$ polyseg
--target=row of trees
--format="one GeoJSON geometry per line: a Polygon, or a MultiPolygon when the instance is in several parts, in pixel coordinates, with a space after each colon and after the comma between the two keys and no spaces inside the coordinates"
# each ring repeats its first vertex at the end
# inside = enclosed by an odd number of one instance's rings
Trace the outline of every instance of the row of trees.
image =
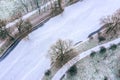
{"type": "MultiPolygon", "coordinates": [[[[41,7],[41,6],[46,5],[47,1],[48,2],[52,3],[54,1],[52,0],[19,0],[19,1],[21,4],[25,12],[28,13],[28,12],[37,8],[38,8],[40,14],[41,10],[40,11],[41,7]],[[30,10],[30,8],[31,8],[31,9],[30,10]]],[[[57,6],[56,5],[56,4],[52,4],[50,4],[51,8],[53,7],[51,6],[55,6],[54,5],[56,6],[54,7],[59,7],[60,10],[62,10],[61,1],[63,0],[58,0],[57,3],[57,6]]],[[[49,8],[47,6],[42,9],[44,9],[49,8]]]]}
{"type": "MultiPolygon", "coordinates": [[[[10,32],[10,29],[8,28],[6,28],[6,21],[2,20],[0,20],[0,39],[3,40],[7,38],[8,37],[13,40],[14,40],[14,37],[13,37],[11,32],[14,32],[14,30],[10,32]]],[[[28,21],[23,21],[21,18],[16,25],[17,28],[20,35],[24,32],[28,32],[28,34],[32,26],[30,22],[27,20],[28,21]]],[[[16,34],[15,32],[14,34],[16,34]]]]}
{"type": "Polygon", "coordinates": [[[12,39],[14,39],[10,34],[8,30],[6,28],[6,21],[0,20],[0,39],[4,39],[8,36],[12,39]]]}
{"type": "MultiPolygon", "coordinates": [[[[29,12],[29,8],[28,1],[31,5],[33,9],[34,8],[35,5],[36,7],[35,8],[38,8],[39,10],[39,14],[40,12],[40,7],[42,3],[43,4],[44,4],[48,2],[50,2],[53,0],[40,0],[42,1],[38,0],[28,0],[30,1],[26,0],[19,0],[21,4],[22,4],[24,8],[27,13],[29,12]],[[40,1],[41,3],[40,5],[40,1]]],[[[8,29],[4,26],[6,26],[6,21],[0,20],[0,38],[3,39],[4,39],[8,36],[13,39],[14,39],[10,34],[8,29]]],[[[28,22],[30,21],[23,21],[21,18],[20,20],[17,24],[16,27],[17,25],[18,30],[20,33],[26,30],[30,30],[29,29],[32,25],[28,22]]],[[[63,0],[58,0],[57,3],[53,4],[51,3],[51,9],[54,4],[54,11],[55,9],[54,13],[55,12],[59,11],[57,12],[61,11],[59,12],[63,11],[61,4],[61,1],[63,0]]],[[[18,16],[16,16],[17,18],[22,16],[22,13],[15,14],[18,16]]]]}
{"type": "Polygon", "coordinates": [[[16,19],[18,19],[24,15],[30,12],[31,11],[36,10],[34,9],[38,9],[39,13],[39,14],[43,14],[43,13],[48,11],[46,10],[51,10],[53,14],[55,14],[59,13],[63,11],[61,3],[62,3],[62,0],[60,0],[53,2],[53,0],[19,0],[14,3],[16,3],[15,8],[16,9],[12,11],[10,15],[10,18],[8,22],[10,22],[16,19]],[[50,4],[47,4],[48,3],[50,4]]]}
{"type": "Polygon", "coordinates": [[[40,6],[39,1],[41,0],[19,0],[19,1],[23,7],[24,11],[27,13],[30,11],[36,9],[36,8],[40,8],[40,6]],[[31,6],[31,10],[30,9],[31,6]]]}

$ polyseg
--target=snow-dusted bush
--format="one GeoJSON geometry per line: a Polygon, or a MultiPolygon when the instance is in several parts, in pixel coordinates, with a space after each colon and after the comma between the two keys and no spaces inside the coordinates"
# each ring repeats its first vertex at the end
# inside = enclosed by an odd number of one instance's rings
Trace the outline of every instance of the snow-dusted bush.
{"type": "Polygon", "coordinates": [[[45,72],[45,76],[50,76],[51,72],[52,71],[48,70],[45,72]]]}
{"type": "Polygon", "coordinates": [[[0,39],[4,39],[7,38],[8,35],[11,39],[15,39],[9,34],[9,32],[6,27],[6,21],[0,19],[0,39]]]}
{"type": "Polygon", "coordinates": [[[100,50],[99,53],[103,54],[104,53],[108,50],[103,46],[101,48],[100,46],[100,50]]]}
{"type": "Polygon", "coordinates": [[[106,39],[102,34],[101,32],[96,33],[98,34],[98,41],[101,42],[106,40],[106,39]]]}
{"type": "Polygon", "coordinates": [[[77,69],[76,65],[74,65],[66,72],[71,76],[73,76],[77,74],[77,69]]]}
{"type": "Polygon", "coordinates": [[[63,56],[67,53],[69,53],[73,51],[73,47],[72,49],[73,45],[72,41],[68,40],[67,41],[59,39],[55,44],[51,46],[50,50],[48,51],[50,55],[52,63],[53,62],[57,61],[56,60],[56,59],[60,61],[61,63],[61,65],[64,60],[65,56],[63,56]]]}
{"type": "Polygon", "coordinates": [[[105,41],[107,39],[103,36],[98,36],[99,43],[100,42],[105,41]]]}
{"type": "Polygon", "coordinates": [[[93,58],[96,54],[95,50],[94,52],[93,50],[90,55],[90,57],[92,57],[93,58]]]}
{"type": "Polygon", "coordinates": [[[109,49],[114,50],[116,50],[117,46],[116,44],[112,44],[109,49]]]}
{"type": "Polygon", "coordinates": [[[106,76],[105,75],[104,80],[108,80],[108,77],[106,76]]]}
{"type": "Polygon", "coordinates": [[[21,19],[20,20],[16,25],[16,27],[17,27],[19,32],[21,33],[26,31],[30,32],[28,31],[32,28],[32,24],[28,21],[30,20],[24,21],[21,19]]]}
{"type": "Polygon", "coordinates": [[[60,0],[56,1],[55,0],[54,7],[52,7],[52,11],[51,12],[52,16],[54,16],[63,12],[64,10],[62,7],[62,1],[60,0]]]}
{"type": "Polygon", "coordinates": [[[105,34],[106,34],[111,37],[116,36],[118,36],[120,33],[120,10],[117,11],[117,12],[110,16],[105,17],[107,18],[102,19],[101,23],[102,23],[104,28],[106,29],[105,34]]]}

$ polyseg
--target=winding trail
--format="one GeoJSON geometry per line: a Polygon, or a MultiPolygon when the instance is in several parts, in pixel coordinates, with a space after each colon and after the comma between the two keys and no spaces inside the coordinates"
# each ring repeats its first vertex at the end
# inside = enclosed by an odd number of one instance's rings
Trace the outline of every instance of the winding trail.
{"type": "MultiPolygon", "coordinates": [[[[60,80],[64,74],[68,71],[68,69],[80,60],[84,58],[85,58],[85,57],[90,55],[91,51],[99,51],[100,47],[103,46],[107,48],[110,47],[111,44],[118,44],[120,42],[120,38],[114,40],[101,45],[99,45],[82,53],[81,53],[77,56],[70,60],[60,69],[59,70],[54,76],[52,79],[53,80],[60,80]]],[[[114,80],[115,78],[113,74],[111,78],[113,78],[110,80],[114,80]]]]}

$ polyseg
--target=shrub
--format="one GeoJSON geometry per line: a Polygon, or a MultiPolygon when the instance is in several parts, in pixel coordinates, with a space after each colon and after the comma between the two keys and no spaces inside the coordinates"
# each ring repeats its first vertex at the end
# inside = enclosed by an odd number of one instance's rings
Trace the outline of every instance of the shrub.
{"type": "Polygon", "coordinates": [[[92,51],[90,55],[90,57],[94,57],[96,53],[95,51],[92,51]]]}
{"type": "Polygon", "coordinates": [[[7,37],[7,33],[8,33],[6,30],[5,25],[6,27],[6,21],[0,19],[0,39],[5,39],[7,37]]]}
{"type": "Polygon", "coordinates": [[[120,24],[120,16],[119,18],[120,14],[120,10],[117,11],[117,12],[110,16],[105,17],[107,18],[102,19],[101,23],[103,24],[105,29],[106,29],[105,34],[107,34],[107,36],[111,37],[109,38],[117,37],[118,37],[118,36],[120,29],[119,22],[120,24]]]}
{"type": "Polygon", "coordinates": [[[116,44],[112,44],[109,49],[114,50],[116,50],[117,46],[116,44]]]}
{"type": "Polygon", "coordinates": [[[93,36],[89,37],[90,40],[94,39],[93,38],[93,36]]]}
{"type": "Polygon", "coordinates": [[[1,27],[6,26],[6,21],[5,20],[1,20],[0,18],[0,28],[3,28],[1,27]]]}
{"type": "Polygon", "coordinates": [[[45,76],[50,76],[51,72],[52,71],[48,70],[45,72],[45,76]]]}
{"type": "Polygon", "coordinates": [[[102,54],[106,52],[106,48],[105,47],[101,47],[99,52],[102,54]]]}
{"type": "Polygon", "coordinates": [[[108,77],[106,76],[105,75],[104,80],[108,80],[108,77]]]}
{"type": "Polygon", "coordinates": [[[19,32],[21,33],[26,31],[29,32],[32,27],[32,25],[29,20],[23,21],[21,18],[17,24],[16,23],[16,27],[17,27],[19,32]]]}
{"type": "Polygon", "coordinates": [[[107,40],[106,39],[106,38],[102,36],[98,36],[99,43],[100,42],[107,40]]]}
{"type": "Polygon", "coordinates": [[[5,39],[7,36],[7,34],[4,30],[0,29],[0,37],[1,39],[5,39]]]}
{"type": "Polygon", "coordinates": [[[71,76],[75,76],[73,75],[77,74],[77,69],[76,65],[74,65],[68,70],[68,74],[71,76]]]}

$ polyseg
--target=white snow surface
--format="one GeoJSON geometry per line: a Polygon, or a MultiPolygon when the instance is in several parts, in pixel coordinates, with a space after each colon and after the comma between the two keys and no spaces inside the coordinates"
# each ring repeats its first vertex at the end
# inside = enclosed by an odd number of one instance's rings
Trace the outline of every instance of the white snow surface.
{"type": "Polygon", "coordinates": [[[41,79],[43,76],[45,71],[49,68],[50,68],[50,61],[48,57],[46,56],[47,54],[47,52],[51,45],[59,39],[70,39],[74,41],[75,42],[83,40],[85,40],[89,34],[90,33],[100,28],[99,22],[100,24],[100,19],[104,17],[105,16],[109,15],[116,11],[116,10],[120,8],[120,0],[83,0],[83,2],[79,2],[71,6],[67,7],[63,13],[58,16],[51,19],[40,28],[33,32],[29,34],[29,40],[25,40],[23,39],[11,53],[1,62],[0,63],[0,80],[41,80],[41,79]]]}

